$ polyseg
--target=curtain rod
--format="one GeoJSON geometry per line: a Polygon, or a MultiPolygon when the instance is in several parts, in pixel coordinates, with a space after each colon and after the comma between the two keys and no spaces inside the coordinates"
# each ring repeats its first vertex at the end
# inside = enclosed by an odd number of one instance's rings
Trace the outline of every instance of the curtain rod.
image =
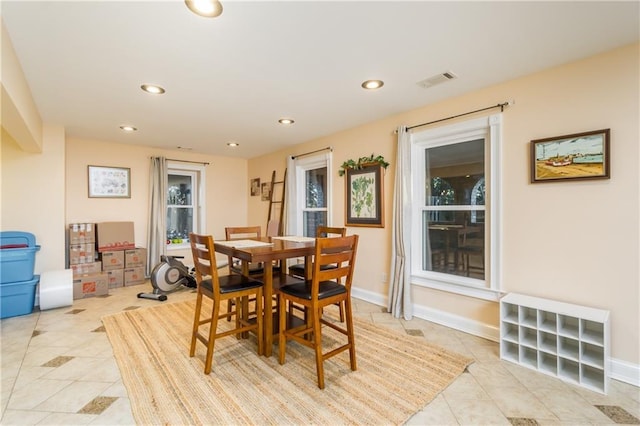
{"type": "Polygon", "coordinates": [[[328,150],[332,151],[332,147],[330,146],[324,148],[309,152],[293,156],[292,154],[291,158],[295,160],[297,158],[313,154],[319,152],[325,151],[328,150]]]}
{"type": "Polygon", "coordinates": [[[504,111],[504,107],[511,105],[515,102],[513,101],[509,101],[507,102],[501,103],[491,106],[464,113],[432,121],[411,126],[406,128],[407,131],[415,128],[437,123],[440,122],[460,117],[492,109],[499,108],[501,109],[501,112],[504,111]]]}
{"type": "Polygon", "coordinates": [[[188,163],[200,164],[205,165],[205,166],[211,164],[208,162],[193,161],[187,160],[183,160],[166,158],[166,160],[171,161],[181,162],[188,163]]]}

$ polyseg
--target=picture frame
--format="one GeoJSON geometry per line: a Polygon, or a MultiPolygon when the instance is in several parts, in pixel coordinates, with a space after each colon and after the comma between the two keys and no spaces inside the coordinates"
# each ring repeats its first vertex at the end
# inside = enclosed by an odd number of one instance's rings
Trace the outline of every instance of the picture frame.
{"type": "Polygon", "coordinates": [[[131,198],[130,177],[130,168],[88,165],[88,198],[131,198]]]}
{"type": "Polygon", "coordinates": [[[531,170],[531,183],[548,182],[569,180],[610,179],[610,129],[597,130],[548,138],[532,140],[530,144],[531,170]]]}
{"type": "Polygon", "coordinates": [[[261,184],[261,200],[264,201],[270,201],[271,187],[271,183],[269,182],[265,182],[261,184]]]}
{"type": "Polygon", "coordinates": [[[251,179],[251,181],[250,192],[251,196],[259,196],[261,193],[261,189],[260,178],[254,178],[256,179],[251,179]]]}
{"type": "Polygon", "coordinates": [[[345,191],[346,198],[345,209],[345,226],[351,226],[374,227],[384,227],[384,205],[383,178],[382,165],[375,163],[363,165],[361,168],[350,168],[346,170],[345,191]]]}

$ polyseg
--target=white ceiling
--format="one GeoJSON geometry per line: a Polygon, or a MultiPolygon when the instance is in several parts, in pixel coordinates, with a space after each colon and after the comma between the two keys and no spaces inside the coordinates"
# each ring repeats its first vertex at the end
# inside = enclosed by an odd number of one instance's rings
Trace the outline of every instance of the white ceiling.
{"type": "Polygon", "coordinates": [[[1,1],[1,13],[45,124],[64,125],[67,136],[169,148],[190,147],[195,152],[250,158],[487,86],[639,41],[639,2],[436,2],[222,1],[225,10],[219,18],[202,18],[191,13],[182,1],[1,1]],[[453,71],[459,78],[428,89],[421,88],[415,83],[446,71],[453,71]],[[366,79],[383,79],[386,85],[378,91],[366,91],[359,86],[366,79]],[[150,95],[139,89],[143,83],[159,84],[167,90],[165,95],[150,95]],[[295,119],[295,124],[285,128],[276,121],[283,116],[295,119]],[[118,128],[127,123],[140,129],[127,135],[118,128]],[[231,150],[225,144],[235,140],[241,146],[231,150]]]}

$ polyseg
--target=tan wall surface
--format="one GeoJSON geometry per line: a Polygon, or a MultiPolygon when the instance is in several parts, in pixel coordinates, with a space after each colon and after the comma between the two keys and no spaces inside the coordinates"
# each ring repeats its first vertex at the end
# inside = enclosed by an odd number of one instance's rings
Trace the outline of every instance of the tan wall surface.
{"type": "MultiPolygon", "coordinates": [[[[640,298],[639,255],[639,146],[639,48],[638,44],[525,77],[309,142],[249,161],[249,177],[268,177],[272,169],[283,170],[286,156],[330,146],[334,147],[334,225],[344,225],[344,181],[336,175],[342,161],[372,154],[382,155],[392,163],[385,175],[386,228],[350,228],[348,232],[361,234],[359,258],[353,286],[386,297],[389,283],[382,283],[381,277],[388,272],[391,240],[391,214],[396,139],[392,131],[399,125],[412,125],[439,119],[514,99],[516,104],[504,110],[503,159],[503,248],[502,271],[504,292],[517,292],[610,310],[612,323],[612,357],[636,364],[640,358],[639,313],[640,298]],[[611,180],[561,182],[529,184],[529,150],[530,140],[600,129],[611,128],[611,180]]],[[[498,304],[413,286],[414,304],[483,323],[490,327],[498,327],[498,304]]],[[[267,203],[260,203],[254,196],[250,203],[249,222],[266,219],[267,203]]]]}
{"type": "Polygon", "coordinates": [[[43,148],[41,153],[30,153],[23,150],[10,138],[2,138],[2,160],[1,164],[2,184],[1,190],[2,206],[1,216],[2,220],[0,231],[20,231],[34,233],[37,243],[42,249],[35,254],[35,273],[39,274],[45,271],[61,270],[65,268],[65,172],[64,168],[65,136],[63,127],[43,126],[43,148]]]}
{"type": "Polygon", "coordinates": [[[135,241],[137,245],[146,247],[148,218],[150,157],[163,155],[167,158],[211,163],[206,167],[206,228],[206,233],[210,233],[217,239],[224,239],[224,227],[230,224],[245,225],[247,210],[247,193],[237,189],[243,187],[248,187],[247,178],[247,160],[162,150],[145,147],[86,140],[69,139],[67,143],[66,161],[67,185],[67,223],[81,222],[122,221],[134,221],[135,241]],[[88,198],[87,165],[126,167],[131,169],[131,199],[88,198]]]}

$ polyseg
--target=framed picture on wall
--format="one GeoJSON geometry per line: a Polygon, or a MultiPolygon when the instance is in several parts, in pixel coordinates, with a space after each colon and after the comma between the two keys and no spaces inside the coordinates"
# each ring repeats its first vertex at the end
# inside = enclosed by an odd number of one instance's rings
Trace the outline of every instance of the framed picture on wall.
{"type": "Polygon", "coordinates": [[[380,227],[384,227],[384,217],[383,182],[382,165],[378,164],[365,165],[359,169],[346,169],[346,188],[345,192],[346,196],[345,210],[346,214],[345,222],[346,226],[380,227]]]}
{"type": "Polygon", "coordinates": [[[261,191],[262,189],[261,195],[261,200],[264,201],[268,201],[270,200],[271,188],[271,184],[270,182],[266,182],[261,184],[261,191]]]}
{"type": "Polygon", "coordinates": [[[259,196],[261,192],[261,189],[260,178],[254,178],[256,179],[251,179],[251,196],[259,196]]]}
{"type": "Polygon", "coordinates": [[[610,129],[600,130],[535,140],[531,140],[531,183],[554,181],[585,179],[610,179],[610,129]]]}
{"type": "Polygon", "coordinates": [[[130,185],[130,168],[97,166],[88,165],[88,196],[91,198],[131,198],[130,185]]]}

